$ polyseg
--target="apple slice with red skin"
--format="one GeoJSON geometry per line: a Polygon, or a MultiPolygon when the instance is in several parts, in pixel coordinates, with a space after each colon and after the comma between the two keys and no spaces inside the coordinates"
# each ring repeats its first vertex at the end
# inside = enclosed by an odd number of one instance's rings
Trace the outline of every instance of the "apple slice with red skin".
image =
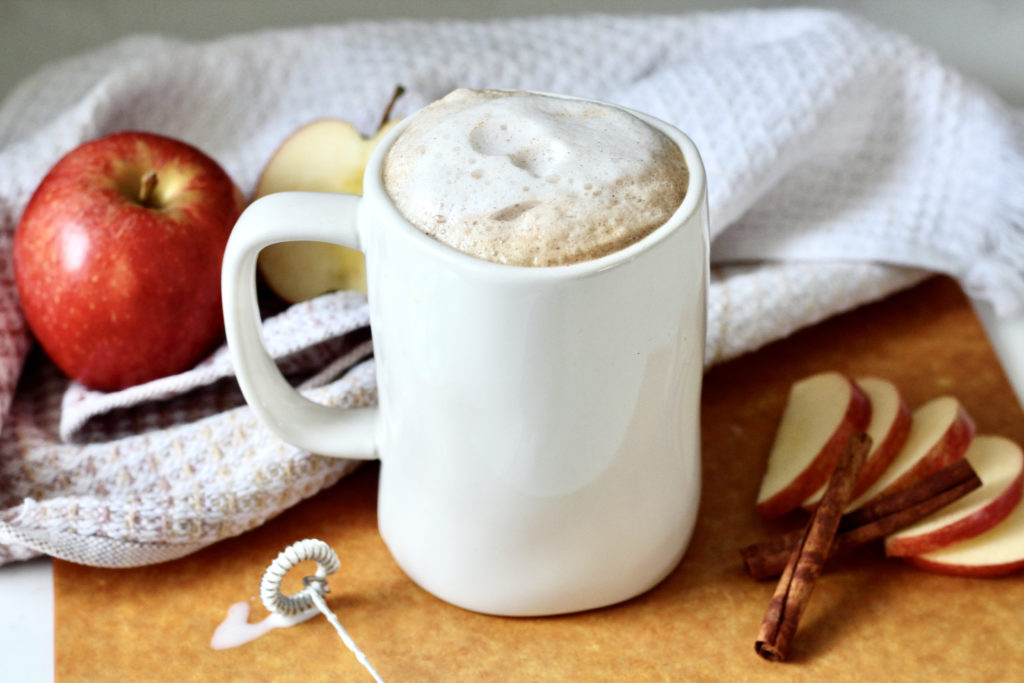
{"type": "Polygon", "coordinates": [[[826,372],[803,378],[792,385],[775,437],[757,501],[757,510],[766,517],[778,517],[795,509],[828,480],[852,434],[865,429],[870,419],[870,405],[867,395],[848,378],[839,372],[826,372]]]}
{"type": "Polygon", "coordinates": [[[916,523],[887,537],[885,541],[885,553],[890,556],[921,555],[982,534],[1003,521],[1020,502],[1024,488],[1024,454],[1015,442],[1000,436],[979,435],[974,438],[964,456],[981,479],[982,486],[916,523]]]}
{"type": "Polygon", "coordinates": [[[963,457],[975,432],[974,422],[960,402],[952,396],[942,396],[927,402],[914,411],[909,432],[903,446],[889,466],[876,481],[847,507],[847,511],[857,509],[873,499],[900,490],[954,462],[963,457]]]}
{"type": "MultiPolygon", "coordinates": [[[[864,377],[855,379],[855,384],[863,390],[871,403],[871,416],[866,431],[872,442],[872,446],[850,496],[854,499],[868,489],[873,483],[879,479],[898,454],[908,435],[911,423],[911,411],[895,384],[885,379],[873,377],[864,377]]],[[[825,491],[824,484],[801,505],[806,509],[811,510],[819,503],[825,491]]]]}
{"type": "Polygon", "coordinates": [[[936,573],[970,577],[994,577],[1007,575],[1024,570],[1024,505],[1018,504],[1002,522],[985,533],[954,545],[921,555],[903,558],[910,564],[920,569],[936,573]]]}
{"type": "Polygon", "coordinates": [[[975,577],[992,577],[1001,576],[1024,570],[1024,501],[1018,501],[1007,516],[997,524],[984,532],[954,544],[926,553],[902,558],[908,563],[918,568],[937,573],[975,577]]]}

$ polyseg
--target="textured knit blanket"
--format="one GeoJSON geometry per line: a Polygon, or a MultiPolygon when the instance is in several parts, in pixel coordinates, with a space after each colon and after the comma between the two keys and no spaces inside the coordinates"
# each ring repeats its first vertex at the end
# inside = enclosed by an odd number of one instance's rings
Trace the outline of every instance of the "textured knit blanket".
{"type": "MultiPolygon", "coordinates": [[[[12,235],[34,187],[57,159],[85,140],[123,129],[145,129],[186,140],[216,158],[247,194],[272,152],[292,130],[318,117],[341,117],[370,133],[397,83],[408,90],[394,113],[405,116],[456,87],[531,89],[591,97],[629,106],[673,123],[693,137],[706,162],[714,242],[706,361],[709,365],[751,350],[811,323],[909,285],[930,272],[950,273],[971,293],[1010,313],[1024,307],[1024,117],[908,40],[842,14],[801,10],[669,16],[571,16],[476,22],[365,22],[240,35],[202,44],[136,36],[43,69],[11,93],[0,110],[0,562],[43,554],[97,566],[134,566],[173,559],[250,528],[337,481],[355,465],[296,450],[273,437],[243,405],[223,348],[191,371],[112,394],[94,393],[64,379],[33,345],[19,311],[10,258],[12,235]]],[[[314,399],[343,406],[367,405],[376,399],[365,298],[339,292],[293,307],[266,322],[267,343],[284,368],[314,399]]]]}

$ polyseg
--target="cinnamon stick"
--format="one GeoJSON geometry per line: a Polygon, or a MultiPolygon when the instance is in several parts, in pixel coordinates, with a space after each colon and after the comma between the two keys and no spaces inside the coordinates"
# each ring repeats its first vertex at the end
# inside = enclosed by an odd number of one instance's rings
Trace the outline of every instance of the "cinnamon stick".
{"type": "Polygon", "coordinates": [[[844,516],[841,527],[843,531],[869,523],[923,502],[946,490],[966,482],[974,481],[978,487],[982,484],[968,461],[961,458],[914,484],[878,499],[844,516]]]}
{"type": "Polygon", "coordinates": [[[769,661],[785,661],[790,645],[815,583],[830,552],[844,509],[849,501],[853,487],[870,449],[871,439],[865,433],[855,433],[850,437],[839,462],[832,474],[821,502],[813,513],[810,520],[784,570],[763,620],[755,644],[757,654],[769,661]]]}
{"type": "MultiPolygon", "coordinates": [[[[840,519],[839,532],[831,551],[831,556],[882,538],[916,522],[980,486],[981,482],[967,460],[962,459],[904,489],[876,500],[861,508],[845,515],[840,519]]],[[[748,574],[758,580],[778,576],[784,569],[803,532],[795,531],[744,548],[740,551],[748,574]]]]}

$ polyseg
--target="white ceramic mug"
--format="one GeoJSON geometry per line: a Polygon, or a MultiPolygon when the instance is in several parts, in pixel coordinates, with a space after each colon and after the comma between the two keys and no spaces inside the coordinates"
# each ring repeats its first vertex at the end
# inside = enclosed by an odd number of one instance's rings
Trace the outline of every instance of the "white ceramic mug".
{"type": "Polygon", "coordinates": [[[366,167],[363,197],[310,193],[274,193],[251,204],[234,227],[223,262],[223,293],[227,338],[243,393],[252,409],[285,441],[321,455],[381,459],[378,504],[379,531],[396,561],[417,584],[446,601],[479,612],[520,616],[571,612],[612,604],[645,592],[673,570],[685,551],[695,522],[700,492],[699,402],[703,363],[709,242],[704,169],[696,148],[683,133],[656,119],[631,111],[670,137],[682,149],[690,174],[686,197],[670,220],[647,237],[608,256],[564,266],[533,268],[494,264],[465,255],[426,236],[401,216],[382,187],[381,168],[386,151],[409,122],[399,123],[379,145],[366,167]],[[261,344],[254,283],[257,255],[264,246],[293,239],[332,242],[365,251],[379,407],[344,411],[313,404],[290,388],[261,344]]]}

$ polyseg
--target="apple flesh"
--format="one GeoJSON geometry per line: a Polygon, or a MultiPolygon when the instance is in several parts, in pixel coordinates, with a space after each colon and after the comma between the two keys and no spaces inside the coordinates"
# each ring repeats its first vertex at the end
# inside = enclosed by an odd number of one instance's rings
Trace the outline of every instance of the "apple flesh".
{"type": "MultiPolygon", "coordinates": [[[[362,195],[363,169],[375,147],[393,126],[394,122],[384,123],[373,137],[365,138],[348,122],[336,119],[322,119],[304,126],[287,138],[269,160],[258,181],[255,198],[280,191],[317,191],[362,195]]],[[[338,245],[318,242],[288,242],[269,246],[262,251],[258,260],[258,267],[267,284],[285,301],[296,303],[331,291],[344,290],[366,291],[365,261],[361,252],[338,245]]]]}
{"type": "Polygon", "coordinates": [[[83,144],[58,161],[37,187],[16,229],[13,248],[15,278],[26,322],[47,354],[65,374],[91,388],[110,391],[184,371],[207,354],[221,341],[223,330],[220,290],[221,259],[231,230],[244,205],[243,197],[225,171],[205,153],[179,140],[143,132],[122,132],[83,144]]]}
{"type": "MultiPolygon", "coordinates": [[[[851,498],[858,497],[879,479],[898,454],[908,435],[911,423],[911,411],[896,385],[887,380],[875,377],[864,377],[855,379],[855,384],[865,392],[871,405],[871,417],[865,433],[871,438],[872,445],[851,494],[851,498]]],[[[821,486],[815,493],[802,503],[802,507],[809,510],[814,508],[820,501],[825,491],[825,486],[821,486]]]]}
{"type": "Polygon", "coordinates": [[[827,372],[805,378],[793,384],[776,433],[757,500],[757,510],[766,517],[778,517],[795,509],[828,480],[852,434],[865,429],[870,419],[870,404],[867,396],[850,379],[838,372],[827,372]]]}
{"type": "Polygon", "coordinates": [[[856,509],[876,498],[899,490],[931,474],[963,457],[974,434],[975,426],[971,417],[955,397],[943,396],[931,400],[914,411],[908,435],[900,451],[879,478],[847,507],[847,511],[856,509]]]}
{"type": "Polygon", "coordinates": [[[981,479],[982,486],[920,521],[887,537],[885,541],[885,553],[890,556],[902,556],[919,555],[936,550],[984,533],[1005,519],[1020,502],[1024,485],[1024,454],[1016,443],[1003,437],[982,435],[974,438],[964,456],[981,479]]]}

